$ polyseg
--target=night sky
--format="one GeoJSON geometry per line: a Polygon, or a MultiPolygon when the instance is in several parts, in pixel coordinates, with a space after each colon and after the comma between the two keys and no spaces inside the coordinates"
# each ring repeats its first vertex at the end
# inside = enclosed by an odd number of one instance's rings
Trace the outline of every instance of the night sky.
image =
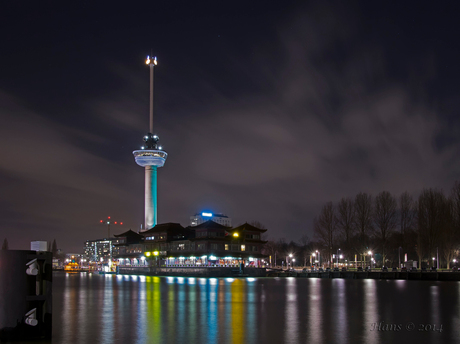
{"type": "Polygon", "coordinates": [[[85,240],[106,237],[107,227],[98,222],[108,216],[125,224],[112,228],[112,234],[139,228],[144,219],[144,169],[136,165],[131,151],[141,148],[143,135],[148,131],[149,71],[144,58],[152,52],[157,57],[155,133],[169,158],[158,173],[159,222],[178,222],[186,227],[192,214],[206,210],[228,214],[234,225],[257,220],[268,228],[268,237],[298,240],[304,233],[312,237],[312,220],[324,203],[365,192],[375,195],[384,189],[396,195],[408,190],[415,198],[425,186],[448,190],[460,176],[459,142],[460,62],[458,6],[455,2],[375,1],[296,2],[292,1],[235,2],[165,1],[131,2],[61,2],[49,6],[42,2],[5,1],[0,7],[0,243],[6,236],[11,249],[28,249],[31,240],[56,240],[59,247],[68,252],[81,252],[85,240]]]}

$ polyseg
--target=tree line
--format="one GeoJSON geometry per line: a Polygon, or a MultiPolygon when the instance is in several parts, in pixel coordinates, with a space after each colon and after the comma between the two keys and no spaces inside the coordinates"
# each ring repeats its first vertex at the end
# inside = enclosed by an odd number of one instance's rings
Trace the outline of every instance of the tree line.
{"type": "Polygon", "coordinates": [[[384,190],[375,196],[360,191],[355,197],[346,197],[335,203],[331,202],[325,203],[313,221],[314,241],[304,234],[298,242],[288,242],[283,238],[276,240],[268,240],[264,247],[263,253],[270,256],[272,265],[282,266],[295,259],[294,266],[308,266],[320,257],[322,265],[330,266],[337,261],[335,255],[341,255],[340,263],[353,263],[357,260],[361,266],[368,265],[372,257],[375,261],[375,266],[397,266],[407,260],[418,261],[418,267],[437,266],[438,258],[440,267],[450,268],[454,260],[460,258],[460,182],[457,181],[446,195],[442,189],[424,188],[416,199],[408,191],[396,196],[384,190]]]}
{"type": "Polygon", "coordinates": [[[314,234],[328,262],[332,262],[332,257],[338,248],[349,261],[354,261],[356,255],[360,261],[365,260],[367,252],[371,251],[376,263],[381,266],[397,266],[399,261],[403,262],[406,254],[408,260],[418,260],[418,266],[436,266],[438,258],[440,265],[449,268],[454,259],[458,256],[460,243],[460,184],[457,180],[447,195],[441,190],[431,188],[423,189],[417,199],[413,199],[412,195],[406,191],[397,197],[384,190],[374,197],[370,194],[360,192],[353,198],[343,198],[336,204],[329,202],[324,204],[318,216],[314,217],[313,224],[314,234]]]}

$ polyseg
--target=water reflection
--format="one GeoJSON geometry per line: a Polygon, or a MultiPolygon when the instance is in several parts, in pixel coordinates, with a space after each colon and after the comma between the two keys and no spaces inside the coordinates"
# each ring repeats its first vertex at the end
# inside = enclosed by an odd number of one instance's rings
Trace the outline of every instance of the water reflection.
{"type": "Polygon", "coordinates": [[[334,289],[334,300],[336,300],[337,308],[335,315],[335,321],[336,325],[335,334],[335,342],[348,342],[348,326],[347,321],[348,317],[346,301],[347,299],[346,287],[347,285],[346,280],[342,279],[333,279],[334,289]]]}
{"type": "Polygon", "coordinates": [[[291,277],[287,278],[286,293],[286,297],[287,301],[285,304],[285,343],[298,343],[298,312],[297,293],[296,286],[297,278],[291,277]]]}
{"type": "Polygon", "coordinates": [[[236,278],[201,278],[99,275],[82,274],[69,275],[56,273],[54,277],[54,292],[53,341],[59,343],[222,343],[347,343],[450,342],[457,336],[459,331],[456,322],[459,317],[459,282],[391,281],[329,279],[273,278],[252,279],[236,278]],[[411,321],[415,323],[443,324],[443,332],[420,333],[371,331],[371,325],[382,321],[400,323],[411,321]]]}
{"type": "Polygon", "coordinates": [[[307,286],[309,287],[307,292],[309,295],[309,299],[307,299],[305,306],[308,313],[307,323],[308,343],[322,343],[322,330],[323,332],[322,309],[321,305],[322,303],[321,280],[314,278],[316,279],[310,279],[310,284],[307,286]]]}
{"type": "Polygon", "coordinates": [[[378,282],[372,279],[367,279],[363,281],[364,283],[364,305],[365,309],[364,312],[364,316],[365,322],[363,328],[364,335],[364,339],[366,343],[378,344],[380,341],[380,336],[376,335],[376,331],[371,331],[373,324],[378,323],[382,320],[379,316],[377,298],[377,290],[376,286],[378,282]]]}

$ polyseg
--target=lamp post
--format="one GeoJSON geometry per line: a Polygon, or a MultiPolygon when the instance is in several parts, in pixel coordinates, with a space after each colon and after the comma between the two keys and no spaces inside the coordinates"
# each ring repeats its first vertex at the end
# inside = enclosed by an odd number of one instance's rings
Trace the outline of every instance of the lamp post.
{"type": "Polygon", "coordinates": [[[293,255],[292,254],[288,254],[290,255],[286,256],[286,268],[289,269],[289,262],[288,258],[292,258],[293,255]]]}
{"type": "Polygon", "coordinates": [[[370,256],[370,265],[372,271],[372,252],[370,251],[368,251],[368,255],[370,256]]]}
{"type": "Polygon", "coordinates": [[[290,261],[292,261],[292,268],[294,268],[295,262],[295,258],[294,258],[290,261]]]}
{"type": "Polygon", "coordinates": [[[317,249],[316,252],[318,256],[318,265],[321,266],[320,253],[317,249]]]}
{"type": "Polygon", "coordinates": [[[399,264],[399,268],[401,268],[401,261],[400,252],[402,247],[401,246],[398,248],[398,252],[399,264]]]}
{"type": "Polygon", "coordinates": [[[336,257],[336,261],[337,267],[339,266],[338,264],[339,254],[338,256],[338,251],[342,250],[339,248],[337,251],[336,257]]]}

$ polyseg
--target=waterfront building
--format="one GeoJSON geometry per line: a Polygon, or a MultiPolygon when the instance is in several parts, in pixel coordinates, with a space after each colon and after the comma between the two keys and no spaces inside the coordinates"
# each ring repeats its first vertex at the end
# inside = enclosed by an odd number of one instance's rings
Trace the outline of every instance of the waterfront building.
{"type": "Polygon", "coordinates": [[[231,227],[232,223],[231,218],[230,218],[226,215],[219,213],[203,212],[201,213],[197,213],[194,215],[190,217],[190,226],[196,226],[201,224],[207,221],[211,220],[217,223],[227,227],[231,227]]]}
{"type": "Polygon", "coordinates": [[[127,262],[136,261],[136,264],[140,264],[140,259],[145,251],[144,242],[144,236],[135,232],[131,230],[125,232],[114,236],[118,239],[118,242],[114,244],[115,249],[116,247],[116,252],[113,257],[114,258],[118,259],[122,256],[127,262]]]}
{"type": "Polygon", "coordinates": [[[107,264],[111,265],[111,261],[113,256],[118,254],[118,246],[116,246],[121,240],[115,237],[116,238],[109,238],[92,240],[88,240],[85,242],[84,253],[84,258],[90,263],[100,263],[107,264]]]}
{"type": "MultiPolygon", "coordinates": [[[[183,227],[177,223],[170,223],[160,224],[149,230],[141,233],[129,244],[118,244],[119,250],[115,257],[120,265],[167,266],[173,267],[178,266],[238,266],[243,262],[246,266],[261,267],[264,263],[266,256],[262,254],[262,247],[267,242],[262,240],[261,235],[267,230],[255,227],[246,223],[235,228],[227,227],[210,220],[196,226],[183,227]]],[[[119,238],[125,237],[126,233],[115,236],[119,238]]]]}

